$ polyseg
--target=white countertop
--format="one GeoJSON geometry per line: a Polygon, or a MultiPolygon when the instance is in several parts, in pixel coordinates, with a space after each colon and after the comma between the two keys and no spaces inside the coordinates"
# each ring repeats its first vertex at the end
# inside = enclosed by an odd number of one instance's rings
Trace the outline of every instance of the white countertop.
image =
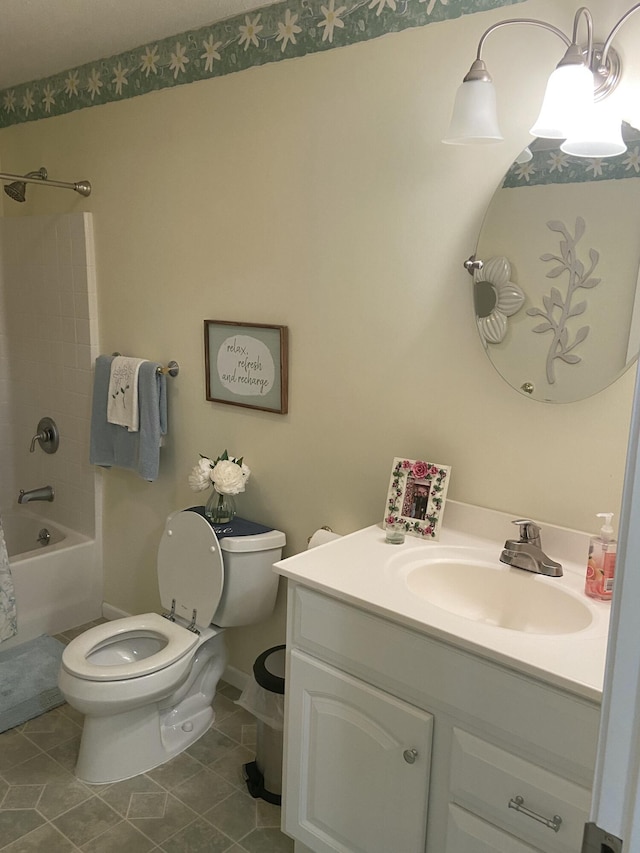
{"type": "Polygon", "coordinates": [[[591,623],[584,629],[571,633],[554,634],[530,633],[483,623],[453,614],[412,593],[404,581],[404,566],[443,547],[467,550],[497,564],[506,538],[517,538],[516,530],[508,522],[517,516],[448,501],[439,541],[434,542],[408,536],[402,545],[388,545],[381,525],[373,525],[276,563],[275,570],[284,577],[387,618],[457,647],[497,662],[588,699],[599,702],[602,694],[609,620],[610,604],[592,600],[583,592],[588,548],[588,534],[542,524],[542,546],[549,557],[563,563],[564,575],[560,579],[525,573],[530,583],[560,585],[563,591],[583,603],[591,613],[591,623]]]}

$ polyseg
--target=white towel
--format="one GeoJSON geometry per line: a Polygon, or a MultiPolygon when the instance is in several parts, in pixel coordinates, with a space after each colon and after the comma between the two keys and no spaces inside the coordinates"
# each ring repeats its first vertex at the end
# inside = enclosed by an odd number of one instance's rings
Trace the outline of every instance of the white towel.
{"type": "Polygon", "coordinates": [[[131,432],[137,432],[139,428],[138,377],[140,366],[146,360],[121,356],[116,356],[111,364],[107,408],[107,419],[109,423],[125,427],[131,432]]]}

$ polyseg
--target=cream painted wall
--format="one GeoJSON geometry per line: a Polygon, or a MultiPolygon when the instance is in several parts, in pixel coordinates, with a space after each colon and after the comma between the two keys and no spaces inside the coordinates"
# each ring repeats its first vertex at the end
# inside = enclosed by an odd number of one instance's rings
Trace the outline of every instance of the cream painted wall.
{"type": "MultiPolygon", "coordinates": [[[[132,613],[158,607],[154,557],[166,513],[197,501],[186,481],[198,454],[243,453],[254,474],[240,505],[241,513],[286,531],[289,555],[302,549],[310,532],[326,523],[342,534],[381,519],[392,458],[403,454],[453,465],[450,497],[572,527],[593,529],[595,512],[619,509],[634,371],[594,398],[565,406],[542,405],[515,394],[492,369],[473,330],[470,280],[460,264],[472,252],[484,210],[506,167],[521,148],[559,47],[549,34],[534,29],[511,39],[495,36],[486,57],[501,92],[505,145],[470,150],[440,144],[456,87],[474,55],[479,33],[511,12],[504,9],[385,37],[377,40],[1,131],[0,158],[3,169],[20,172],[46,165],[52,178],[92,180],[95,192],[85,202],[68,193],[32,190],[27,211],[5,203],[6,216],[84,209],[94,212],[101,348],[181,363],[180,377],[170,382],[170,432],[158,481],[152,485],[117,469],[104,474],[105,599],[132,613]],[[204,318],[288,324],[290,331],[290,414],[282,416],[209,403],[204,398],[203,325],[204,318]]],[[[231,663],[248,672],[256,653],[284,637],[284,601],[268,624],[229,632],[231,663]]],[[[510,13],[545,18],[570,29],[572,15],[555,3],[531,0],[510,13]]],[[[608,20],[616,16],[608,3],[598,2],[608,20]]]]}

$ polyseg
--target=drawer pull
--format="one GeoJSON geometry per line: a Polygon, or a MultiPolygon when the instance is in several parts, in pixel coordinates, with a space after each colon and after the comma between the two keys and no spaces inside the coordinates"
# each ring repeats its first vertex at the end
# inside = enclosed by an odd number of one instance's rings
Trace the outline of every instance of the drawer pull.
{"type": "Polygon", "coordinates": [[[508,806],[543,824],[557,833],[562,823],[562,818],[558,815],[554,815],[553,818],[547,818],[535,812],[524,806],[524,798],[519,795],[509,800],[508,806]]]}
{"type": "Polygon", "coordinates": [[[415,763],[418,756],[418,753],[416,749],[408,749],[403,752],[403,757],[406,763],[411,764],[415,763]]]}

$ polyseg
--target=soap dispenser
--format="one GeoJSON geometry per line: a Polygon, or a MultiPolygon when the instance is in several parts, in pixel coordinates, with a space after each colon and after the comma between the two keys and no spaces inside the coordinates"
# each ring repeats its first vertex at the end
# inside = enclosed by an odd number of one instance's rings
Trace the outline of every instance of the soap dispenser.
{"type": "Polygon", "coordinates": [[[600,530],[600,535],[591,537],[590,541],[585,586],[585,593],[592,598],[604,601],[610,601],[612,597],[617,546],[616,541],[613,537],[613,529],[611,525],[612,513],[598,513],[597,517],[606,519],[600,530]]]}

